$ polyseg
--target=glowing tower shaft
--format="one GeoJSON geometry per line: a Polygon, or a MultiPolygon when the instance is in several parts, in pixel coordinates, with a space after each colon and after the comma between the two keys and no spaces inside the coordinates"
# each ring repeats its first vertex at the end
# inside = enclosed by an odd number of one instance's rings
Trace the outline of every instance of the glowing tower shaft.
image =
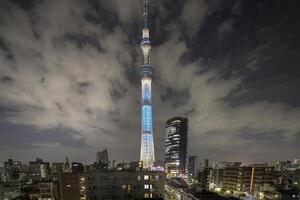
{"type": "Polygon", "coordinates": [[[148,7],[149,3],[148,0],[143,0],[143,7],[144,27],[142,31],[142,40],[140,46],[142,50],[143,54],[143,64],[139,68],[139,73],[141,80],[141,88],[142,92],[141,99],[141,145],[140,160],[142,161],[145,168],[152,166],[155,159],[154,150],[153,132],[152,121],[152,113],[151,90],[151,86],[153,71],[152,67],[150,63],[150,56],[151,44],[149,35],[148,22],[148,7]]]}

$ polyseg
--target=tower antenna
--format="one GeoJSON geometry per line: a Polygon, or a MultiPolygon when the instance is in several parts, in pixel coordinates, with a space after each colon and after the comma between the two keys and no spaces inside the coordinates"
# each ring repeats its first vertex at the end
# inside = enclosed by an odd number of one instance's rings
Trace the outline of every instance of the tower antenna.
{"type": "Polygon", "coordinates": [[[148,9],[149,1],[147,0],[143,0],[143,12],[144,22],[144,26],[145,28],[148,27],[148,9]]]}

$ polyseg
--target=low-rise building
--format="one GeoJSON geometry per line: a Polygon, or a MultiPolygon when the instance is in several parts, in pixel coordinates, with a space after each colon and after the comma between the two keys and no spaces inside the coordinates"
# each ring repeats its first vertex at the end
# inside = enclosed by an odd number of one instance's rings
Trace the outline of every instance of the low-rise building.
{"type": "Polygon", "coordinates": [[[161,171],[135,171],[126,170],[122,171],[93,171],[85,173],[86,187],[86,195],[87,200],[99,200],[122,199],[130,199],[135,200],[153,198],[160,199],[164,199],[165,172],[161,171]]]}
{"type": "Polygon", "coordinates": [[[223,182],[223,189],[228,193],[238,194],[241,193],[248,193],[252,194],[272,191],[273,189],[274,173],[274,167],[264,166],[245,166],[243,167],[229,167],[224,169],[223,182]]]}
{"type": "Polygon", "coordinates": [[[39,184],[38,182],[39,192],[39,200],[56,200],[54,191],[55,191],[54,187],[55,187],[53,182],[40,182],[39,184]]]}

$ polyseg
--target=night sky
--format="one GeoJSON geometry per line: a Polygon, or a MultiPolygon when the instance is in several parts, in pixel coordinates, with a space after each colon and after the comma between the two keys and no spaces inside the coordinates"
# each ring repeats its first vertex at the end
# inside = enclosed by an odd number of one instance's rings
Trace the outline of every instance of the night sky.
{"type": "MultiPolygon", "coordinates": [[[[157,159],[164,160],[164,124],[167,119],[176,116],[185,116],[189,118],[189,155],[198,155],[200,159],[242,161],[247,163],[300,158],[300,1],[296,0],[234,0],[152,0],[150,11],[150,30],[152,45],[151,59],[155,72],[153,83],[153,114],[155,151],[157,159]]],[[[142,55],[139,45],[143,23],[141,1],[134,0],[0,0],[0,160],[13,159],[27,161],[40,157],[48,161],[63,161],[67,155],[71,161],[91,162],[95,161],[95,152],[108,148],[110,158],[122,161],[138,160],[140,151],[140,82],[135,69],[141,64],[142,55]]]]}

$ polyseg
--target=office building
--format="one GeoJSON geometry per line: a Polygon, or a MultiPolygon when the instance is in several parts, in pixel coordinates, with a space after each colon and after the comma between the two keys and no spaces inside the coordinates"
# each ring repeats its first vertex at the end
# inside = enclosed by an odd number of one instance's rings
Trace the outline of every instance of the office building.
{"type": "Polygon", "coordinates": [[[165,148],[165,169],[169,176],[170,175],[175,175],[175,176],[181,173],[185,173],[186,171],[187,152],[188,132],[188,120],[187,118],[179,117],[176,117],[169,119],[166,123],[165,148]]]}

